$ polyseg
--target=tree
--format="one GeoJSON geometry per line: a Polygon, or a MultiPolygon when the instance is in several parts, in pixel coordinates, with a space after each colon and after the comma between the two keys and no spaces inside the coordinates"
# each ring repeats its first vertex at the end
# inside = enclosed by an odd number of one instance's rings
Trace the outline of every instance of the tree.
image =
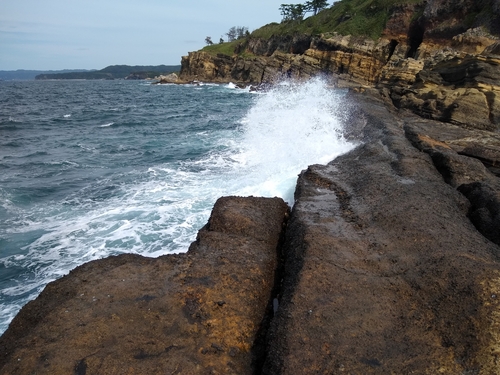
{"type": "Polygon", "coordinates": [[[219,42],[219,44],[223,44],[224,42],[224,40],[221,35],[219,42]]]}
{"type": "Polygon", "coordinates": [[[213,45],[213,43],[210,36],[207,36],[205,39],[205,43],[208,45],[213,45]]]}
{"type": "Polygon", "coordinates": [[[281,11],[281,15],[283,16],[282,22],[302,20],[304,15],[306,11],[306,8],[304,4],[281,4],[280,9],[281,11]]]}
{"type": "Polygon", "coordinates": [[[280,9],[282,17],[283,17],[282,22],[291,21],[299,21],[303,19],[305,13],[312,12],[316,15],[320,10],[325,9],[328,5],[328,0],[312,0],[302,4],[281,4],[280,9]]]}
{"type": "Polygon", "coordinates": [[[236,27],[232,26],[226,34],[227,36],[228,42],[232,42],[232,41],[236,40],[237,34],[237,32],[236,27]]]}
{"type": "Polygon", "coordinates": [[[237,26],[232,26],[226,34],[228,38],[228,42],[231,42],[238,39],[243,38],[245,37],[248,32],[248,28],[247,27],[237,26]]]}
{"type": "Polygon", "coordinates": [[[248,32],[248,28],[246,27],[238,26],[237,28],[236,26],[237,38],[238,39],[240,39],[245,37],[248,32]]]}
{"type": "Polygon", "coordinates": [[[310,0],[312,1],[307,1],[305,4],[306,11],[308,12],[312,11],[315,15],[321,10],[325,9],[328,5],[328,1],[326,0],[310,0]]]}

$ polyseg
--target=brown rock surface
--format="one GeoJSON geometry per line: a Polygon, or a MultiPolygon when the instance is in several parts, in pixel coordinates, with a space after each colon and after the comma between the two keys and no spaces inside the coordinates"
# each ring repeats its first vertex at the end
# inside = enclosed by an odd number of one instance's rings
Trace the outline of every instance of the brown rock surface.
{"type": "Polygon", "coordinates": [[[441,174],[446,182],[460,191],[468,198],[471,204],[468,214],[472,222],[482,234],[496,244],[500,246],[500,181],[498,177],[498,167],[500,163],[500,134],[476,130],[468,130],[444,123],[430,123],[422,119],[417,120],[413,119],[405,124],[405,131],[409,140],[418,148],[430,155],[436,168],[441,174]]]}
{"type": "Polygon", "coordinates": [[[186,254],[170,255],[154,259],[133,255],[124,255],[91,262],[77,268],[68,275],[48,285],[38,298],[24,307],[0,339],[0,374],[142,374],[251,374],[260,354],[253,346],[262,334],[261,325],[270,301],[278,255],[277,249],[288,207],[280,198],[220,198],[214,207],[209,223],[199,233],[197,240],[186,254]]]}
{"type": "Polygon", "coordinates": [[[500,59],[488,58],[481,56],[468,56],[462,59],[457,57],[438,63],[434,66],[417,73],[415,83],[409,87],[393,87],[391,96],[396,106],[407,108],[425,117],[450,122],[470,128],[489,130],[498,130],[500,123],[500,59]]]}
{"type": "Polygon", "coordinates": [[[173,83],[178,84],[187,83],[179,79],[178,75],[175,73],[171,73],[167,75],[161,75],[157,77],[155,77],[156,82],[154,83],[159,84],[171,84],[173,83]]]}
{"type": "MultiPolygon", "coordinates": [[[[500,373],[497,361],[500,350],[500,308],[498,294],[500,287],[500,248],[481,235],[467,218],[469,202],[459,191],[444,182],[429,155],[414,148],[405,137],[403,126],[421,119],[410,114],[399,120],[390,113],[377,100],[357,98],[361,109],[353,118],[359,117],[358,128],[362,129],[363,143],[356,149],[325,166],[312,165],[300,175],[294,205],[285,240],[287,255],[279,312],[271,324],[265,373],[270,374],[493,374],[500,373]]],[[[435,121],[419,125],[431,127],[435,121]]]]}

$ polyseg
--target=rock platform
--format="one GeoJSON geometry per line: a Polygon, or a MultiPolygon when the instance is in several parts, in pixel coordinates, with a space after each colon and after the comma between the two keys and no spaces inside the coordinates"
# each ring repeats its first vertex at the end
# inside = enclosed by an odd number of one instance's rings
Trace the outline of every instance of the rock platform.
{"type": "Polygon", "coordinates": [[[210,219],[186,254],[169,255],[154,259],[133,255],[123,255],[87,263],[47,286],[39,297],[24,307],[0,340],[0,374],[427,374],[500,374],[500,257],[499,224],[498,133],[479,130],[469,130],[395,110],[374,93],[349,93],[354,110],[347,122],[348,134],[359,146],[326,165],[311,165],[299,175],[292,213],[280,198],[227,197],[217,200],[210,219]]]}

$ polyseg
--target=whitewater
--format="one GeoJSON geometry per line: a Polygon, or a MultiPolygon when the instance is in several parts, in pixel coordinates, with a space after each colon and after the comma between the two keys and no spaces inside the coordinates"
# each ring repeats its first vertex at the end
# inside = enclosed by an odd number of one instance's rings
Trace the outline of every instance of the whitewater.
{"type": "Polygon", "coordinates": [[[140,81],[48,81],[0,82],[0,334],[6,330],[9,323],[23,305],[37,296],[47,283],[61,277],[82,263],[120,253],[133,253],[154,257],[171,253],[185,252],[201,227],[206,223],[216,199],[227,195],[281,197],[292,207],[297,175],[310,164],[324,164],[355,147],[343,135],[348,109],[344,91],[329,87],[327,83],[319,79],[303,83],[282,82],[266,92],[254,93],[231,84],[153,85],[140,81]]]}

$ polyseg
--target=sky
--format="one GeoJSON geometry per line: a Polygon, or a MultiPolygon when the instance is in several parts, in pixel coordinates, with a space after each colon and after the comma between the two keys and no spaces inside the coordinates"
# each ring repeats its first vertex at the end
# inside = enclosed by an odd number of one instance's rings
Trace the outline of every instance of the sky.
{"type": "Polygon", "coordinates": [[[0,0],[0,70],[18,70],[102,69],[107,66],[120,64],[133,65],[179,65],[183,54],[203,48],[205,39],[209,35],[215,43],[233,26],[245,26],[251,31],[271,22],[280,22],[281,18],[279,8],[284,0],[104,0],[0,0]]]}

